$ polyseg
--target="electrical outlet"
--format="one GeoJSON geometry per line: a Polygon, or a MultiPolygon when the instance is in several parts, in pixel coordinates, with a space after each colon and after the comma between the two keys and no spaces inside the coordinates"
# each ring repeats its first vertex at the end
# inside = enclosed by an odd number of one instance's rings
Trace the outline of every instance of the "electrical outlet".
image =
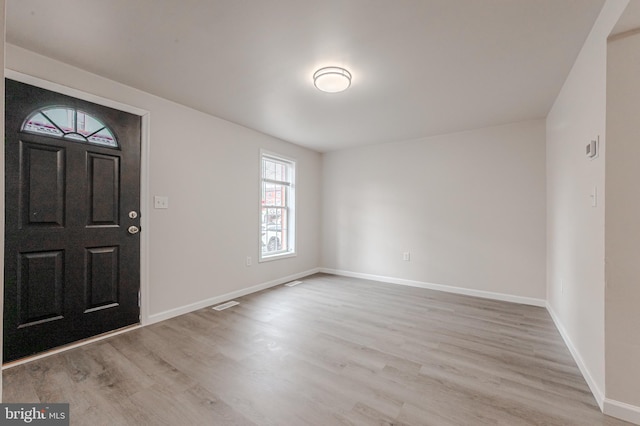
{"type": "Polygon", "coordinates": [[[247,256],[246,258],[246,262],[245,263],[247,267],[250,267],[252,264],[252,258],[251,256],[247,256]]]}
{"type": "Polygon", "coordinates": [[[403,255],[403,261],[410,261],[410,252],[404,252],[403,255]]]}

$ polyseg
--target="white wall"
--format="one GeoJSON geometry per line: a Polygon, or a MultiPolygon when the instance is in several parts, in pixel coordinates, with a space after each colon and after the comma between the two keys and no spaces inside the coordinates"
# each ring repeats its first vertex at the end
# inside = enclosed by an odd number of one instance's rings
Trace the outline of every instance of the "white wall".
{"type": "Polygon", "coordinates": [[[606,188],[607,197],[605,226],[605,247],[606,299],[605,303],[606,335],[606,398],[636,406],[636,420],[640,422],[640,222],[640,34],[636,33],[610,42],[608,46],[607,93],[607,133],[606,188]]]}
{"type": "Polygon", "coordinates": [[[322,265],[331,270],[395,278],[535,299],[545,299],[545,134],[543,121],[532,121],[405,142],[399,142],[327,153],[323,161],[323,242],[322,265]],[[404,251],[411,251],[411,262],[402,261],[404,251]]]}
{"type": "Polygon", "coordinates": [[[149,277],[148,310],[152,321],[185,311],[216,297],[314,270],[320,264],[320,186],[321,154],[276,139],[89,73],[11,45],[6,45],[7,68],[142,109],[150,112],[149,199],[143,200],[148,213],[146,219],[149,242],[149,277]],[[297,257],[258,264],[259,236],[259,153],[262,148],[297,159],[297,257]],[[153,210],[152,195],[168,195],[170,200],[169,210],[153,210]],[[253,257],[253,266],[245,267],[246,256],[253,257]]]}
{"type": "Polygon", "coordinates": [[[605,386],[604,283],[604,251],[605,153],[606,79],[606,39],[625,7],[628,0],[607,0],[547,118],[547,295],[549,308],[598,402],[602,407],[605,386]],[[601,156],[591,162],[585,155],[585,144],[600,135],[601,156]],[[592,207],[591,193],[597,187],[597,207],[592,207]]]}
{"type": "MultiPolygon", "coordinates": [[[[0,68],[2,75],[0,86],[0,93],[2,93],[2,97],[0,100],[0,128],[4,129],[4,119],[5,115],[4,104],[4,53],[5,49],[4,45],[5,37],[5,0],[0,0],[0,68]]],[[[0,153],[0,187],[3,195],[0,199],[0,223],[4,223],[4,175],[5,177],[4,167],[5,163],[4,158],[4,148],[0,153]]],[[[4,259],[4,231],[0,237],[0,259],[4,259]]],[[[3,327],[0,327],[0,359],[2,359],[3,337],[3,327]]],[[[4,277],[4,260],[0,264],[0,277],[4,277]]],[[[4,295],[4,280],[2,278],[0,286],[0,294],[4,295]]],[[[0,401],[2,401],[2,376],[0,373],[0,401]]],[[[0,311],[3,311],[3,297],[0,297],[0,311]]]]}

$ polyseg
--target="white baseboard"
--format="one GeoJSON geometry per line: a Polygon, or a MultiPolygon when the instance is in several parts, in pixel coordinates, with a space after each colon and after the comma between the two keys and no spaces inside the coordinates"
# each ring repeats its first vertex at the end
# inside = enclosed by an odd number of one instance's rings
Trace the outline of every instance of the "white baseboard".
{"type": "Polygon", "coordinates": [[[155,314],[149,316],[148,320],[142,325],[147,325],[155,323],[200,309],[224,302],[269,288],[311,275],[320,272],[320,268],[314,268],[314,269],[280,278],[243,289],[210,298],[155,314]]]}
{"type": "Polygon", "coordinates": [[[632,423],[640,425],[640,407],[607,398],[595,381],[577,349],[571,340],[566,330],[551,305],[547,303],[547,309],[564,341],[575,361],[589,387],[598,405],[603,413],[609,416],[615,417],[632,423]]]}
{"type": "Polygon", "coordinates": [[[607,415],[621,419],[635,424],[640,426],[640,407],[609,399],[605,397],[604,404],[604,408],[603,412],[607,415]]]}
{"type": "Polygon", "coordinates": [[[422,288],[483,298],[510,302],[541,307],[546,307],[546,301],[542,299],[511,295],[507,294],[452,286],[390,277],[340,270],[321,268],[320,272],[348,277],[358,278],[381,282],[422,288]]]}
{"type": "Polygon", "coordinates": [[[593,378],[589,370],[583,360],[580,354],[571,340],[568,333],[555,312],[549,303],[547,303],[546,307],[556,327],[568,348],[592,393],[601,411],[604,411],[604,404],[605,398],[604,393],[593,378]]]}

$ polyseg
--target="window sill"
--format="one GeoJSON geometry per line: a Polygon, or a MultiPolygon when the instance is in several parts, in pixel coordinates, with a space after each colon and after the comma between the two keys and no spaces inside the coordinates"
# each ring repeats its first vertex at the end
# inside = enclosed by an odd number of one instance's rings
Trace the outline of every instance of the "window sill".
{"type": "Polygon", "coordinates": [[[296,257],[298,253],[294,252],[286,252],[284,253],[276,254],[268,256],[261,256],[259,259],[259,263],[268,262],[287,258],[296,257]]]}

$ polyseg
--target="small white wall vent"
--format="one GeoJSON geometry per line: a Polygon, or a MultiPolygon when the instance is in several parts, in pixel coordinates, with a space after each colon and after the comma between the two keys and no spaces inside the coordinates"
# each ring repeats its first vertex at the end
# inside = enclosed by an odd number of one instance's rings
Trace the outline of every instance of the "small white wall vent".
{"type": "Polygon", "coordinates": [[[211,308],[217,311],[221,311],[240,304],[236,301],[230,301],[213,307],[211,308]]]}
{"type": "Polygon", "coordinates": [[[591,140],[586,146],[586,156],[591,160],[592,160],[598,157],[599,153],[599,135],[595,140],[591,140]]]}
{"type": "Polygon", "coordinates": [[[302,281],[293,281],[285,284],[284,285],[288,287],[292,287],[297,285],[302,284],[302,281]]]}

